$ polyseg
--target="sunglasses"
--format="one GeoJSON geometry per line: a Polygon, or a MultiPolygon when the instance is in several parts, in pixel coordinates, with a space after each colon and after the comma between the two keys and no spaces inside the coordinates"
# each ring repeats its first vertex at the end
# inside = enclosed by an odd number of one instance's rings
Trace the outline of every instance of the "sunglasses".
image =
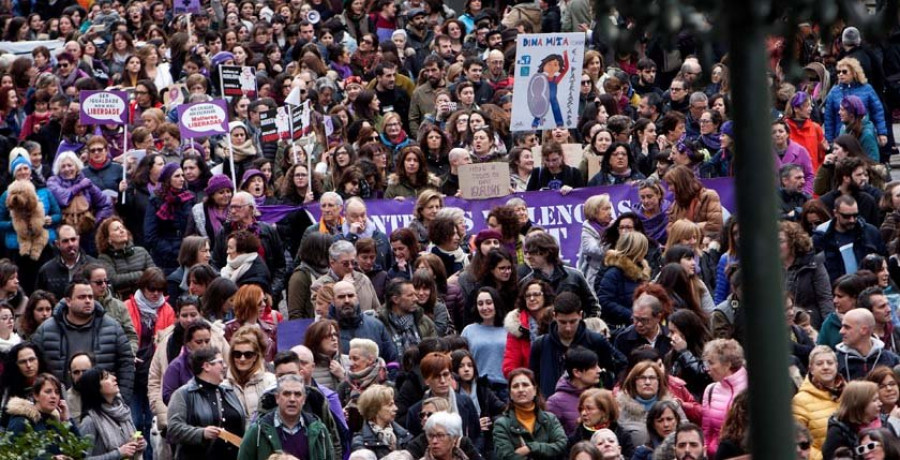
{"type": "Polygon", "coordinates": [[[840,216],[846,219],[855,219],[859,217],[859,213],[847,213],[837,212],[840,216]]]}
{"type": "Polygon", "coordinates": [[[849,74],[850,72],[850,70],[848,69],[840,69],[836,72],[839,74],[849,74]]]}
{"type": "Polygon", "coordinates": [[[235,358],[236,359],[244,359],[249,360],[255,358],[257,355],[257,353],[253,351],[239,352],[241,351],[231,351],[231,353],[235,358]]]}
{"type": "Polygon", "coordinates": [[[857,446],[853,449],[856,454],[861,456],[873,451],[877,448],[881,446],[881,443],[876,441],[871,441],[871,442],[857,446]]]}
{"type": "Polygon", "coordinates": [[[428,418],[435,413],[433,412],[420,412],[419,417],[422,420],[424,420],[428,418]]]}
{"type": "Polygon", "coordinates": [[[802,442],[797,442],[797,447],[802,450],[809,450],[811,447],[811,443],[808,441],[800,441],[802,442]]]}

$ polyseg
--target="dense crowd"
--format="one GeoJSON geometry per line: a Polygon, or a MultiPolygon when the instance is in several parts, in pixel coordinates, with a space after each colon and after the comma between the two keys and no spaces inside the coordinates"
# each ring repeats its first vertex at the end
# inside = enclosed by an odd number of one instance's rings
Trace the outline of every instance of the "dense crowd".
{"type": "MultiPolygon", "coordinates": [[[[697,59],[704,46],[686,31],[674,43],[648,33],[632,48],[615,48],[602,31],[635,26],[617,11],[597,12],[591,0],[468,1],[458,13],[439,0],[226,1],[15,0],[0,5],[1,47],[21,54],[0,54],[0,234],[0,449],[18,449],[17,439],[35,432],[87,438],[91,448],[77,456],[51,436],[39,458],[144,459],[476,460],[725,459],[749,454],[749,420],[739,226],[704,179],[733,177],[735,156],[728,55],[715,45],[712,66],[697,59]],[[517,41],[520,33],[584,33],[588,43],[581,60],[577,127],[510,133],[517,41]],[[459,194],[461,165],[505,161],[510,167],[510,191],[568,195],[574,188],[596,188],[584,204],[578,259],[568,266],[557,241],[521,194],[489,210],[484,228],[475,228],[470,210],[444,204],[459,194]],[[182,139],[178,105],[225,98],[229,107],[227,134],[182,139]],[[112,88],[128,93],[127,124],[86,125],[80,120],[79,92],[112,88]],[[297,140],[262,141],[261,119],[286,103],[310,104],[308,135],[297,140]],[[414,202],[409,224],[385,233],[368,214],[373,199],[414,202]],[[223,98],[221,66],[252,67],[257,91],[223,98]],[[302,340],[279,340],[279,323],[302,319],[302,340]],[[628,205],[612,199],[607,186],[630,188],[640,199],[628,205]],[[566,162],[573,144],[582,160],[566,162]]],[[[769,40],[772,148],[779,203],[779,242],[784,284],[784,321],[771,329],[789,333],[797,459],[900,459],[900,181],[891,181],[888,159],[895,152],[892,127],[900,108],[900,27],[884,40],[866,40],[854,26],[840,22],[828,30],[807,21],[791,36],[769,40]],[[783,55],[796,55],[804,69],[801,82],[787,83],[781,71],[783,55]]],[[[547,67],[554,82],[570,69],[566,64],[547,67]]]]}

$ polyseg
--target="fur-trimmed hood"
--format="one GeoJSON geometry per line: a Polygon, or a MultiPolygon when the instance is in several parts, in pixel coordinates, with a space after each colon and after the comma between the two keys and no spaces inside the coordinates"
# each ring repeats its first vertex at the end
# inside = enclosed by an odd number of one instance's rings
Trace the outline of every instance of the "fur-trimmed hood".
{"type": "Polygon", "coordinates": [[[639,266],[630,259],[614,250],[609,250],[604,259],[604,264],[608,267],[617,267],[621,269],[625,275],[627,277],[632,280],[649,280],[651,272],[646,260],[642,260],[642,266],[639,266]]]}
{"type": "MultiPolygon", "coordinates": [[[[42,418],[42,414],[37,408],[36,404],[26,399],[14,397],[9,400],[7,407],[7,413],[12,416],[22,416],[34,423],[38,422],[42,418]]],[[[51,417],[58,420],[59,418],[59,414],[57,410],[53,410],[51,417]]]]}
{"type": "Polygon", "coordinates": [[[517,308],[506,314],[503,323],[504,327],[509,334],[517,338],[523,338],[528,334],[527,325],[523,325],[521,316],[522,312],[521,310],[517,308]]]}

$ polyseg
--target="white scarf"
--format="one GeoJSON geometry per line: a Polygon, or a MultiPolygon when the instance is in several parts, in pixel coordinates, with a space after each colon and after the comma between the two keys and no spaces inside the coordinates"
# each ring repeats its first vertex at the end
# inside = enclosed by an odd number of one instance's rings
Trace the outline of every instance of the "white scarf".
{"type": "Polygon", "coordinates": [[[135,293],[134,298],[139,308],[140,312],[155,319],[158,311],[164,304],[166,300],[162,294],[157,302],[152,302],[145,297],[139,288],[135,293]]]}
{"type": "Polygon", "coordinates": [[[258,253],[252,253],[242,254],[232,258],[228,258],[227,263],[221,270],[221,276],[236,282],[247,272],[252,264],[258,256],[258,253]]]}
{"type": "Polygon", "coordinates": [[[14,332],[10,332],[10,339],[4,339],[0,336],[0,353],[4,353],[8,352],[11,348],[22,341],[21,337],[14,332]]]}

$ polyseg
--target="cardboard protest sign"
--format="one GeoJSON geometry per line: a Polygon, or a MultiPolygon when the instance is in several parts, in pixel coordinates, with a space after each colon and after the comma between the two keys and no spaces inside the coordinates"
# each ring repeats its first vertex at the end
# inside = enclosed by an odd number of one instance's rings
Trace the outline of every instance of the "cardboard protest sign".
{"type": "Polygon", "coordinates": [[[208,102],[204,102],[182,105],[177,108],[179,126],[181,137],[186,139],[190,138],[210,136],[216,134],[228,134],[228,107],[226,102],[220,99],[208,102]]]}
{"type": "Polygon", "coordinates": [[[122,91],[88,91],[84,90],[80,92],[80,111],[79,122],[84,125],[113,124],[126,124],[128,121],[128,96],[126,92],[122,91]]]}
{"type": "Polygon", "coordinates": [[[220,66],[220,81],[222,93],[225,97],[229,97],[245,95],[251,99],[255,98],[257,93],[255,68],[247,66],[220,66]]]}
{"type": "Polygon", "coordinates": [[[584,149],[581,144],[575,143],[567,143],[562,145],[564,156],[564,162],[568,165],[573,167],[578,168],[581,162],[584,155],[583,154],[584,149]]]}
{"type": "Polygon", "coordinates": [[[585,33],[549,33],[547,34],[520,34],[516,40],[517,46],[511,127],[511,131],[526,131],[541,130],[563,127],[570,129],[577,128],[580,84],[585,44],[585,33]]]}
{"type": "Polygon", "coordinates": [[[458,172],[460,185],[459,189],[464,199],[481,199],[499,197],[508,195],[510,190],[510,178],[509,165],[504,162],[489,162],[475,164],[461,165],[458,172]]]}

